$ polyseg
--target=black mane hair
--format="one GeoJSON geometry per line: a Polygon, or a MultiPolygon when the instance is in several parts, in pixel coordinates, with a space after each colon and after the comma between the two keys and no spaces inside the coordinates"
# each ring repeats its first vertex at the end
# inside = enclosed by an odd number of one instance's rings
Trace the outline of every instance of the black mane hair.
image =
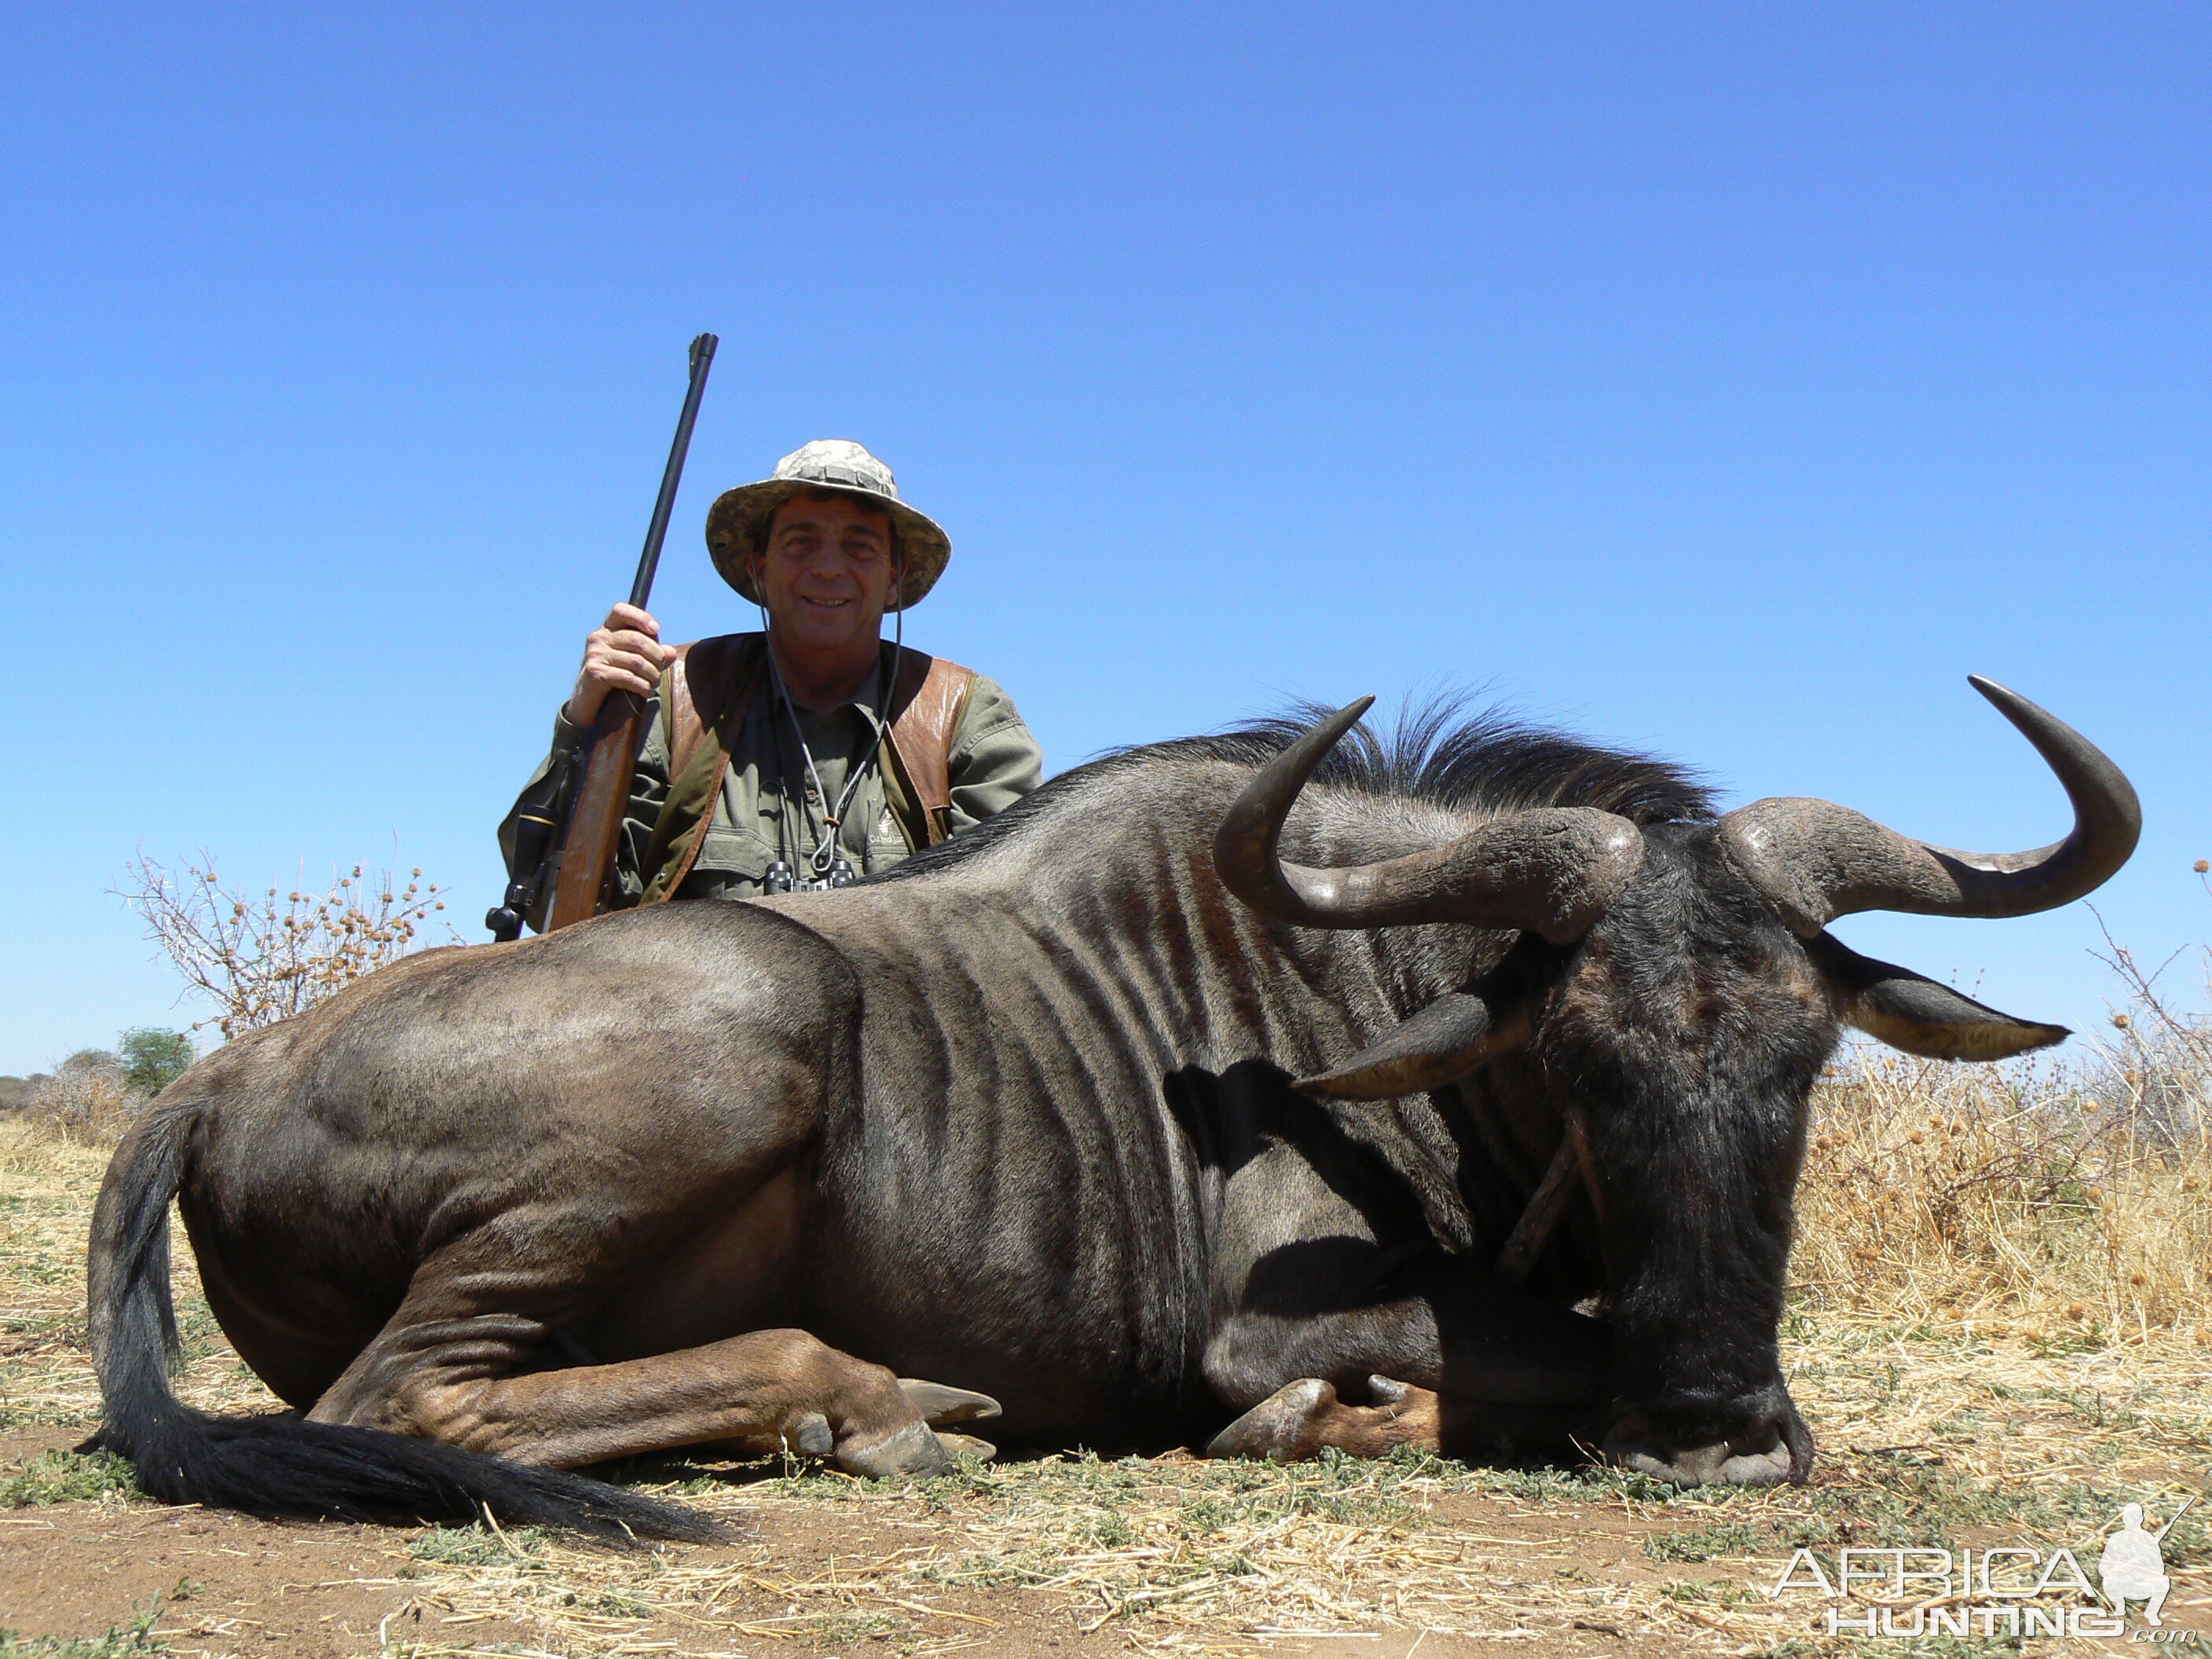
{"type": "MultiPolygon", "coordinates": [[[[1316,770],[1315,780],[1383,799],[1411,799],[1450,810],[1516,810],[1540,806],[1590,807],[1619,814],[1640,825],[1711,819],[1716,813],[1710,790],[1696,774],[1672,761],[1598,746],[1564,732],[1526,723],[1495,708],[1468,713],[1462,697],[1441,697],[1402,708],[1395,724],[1380,734],[1364,720],[1340,742],[1316,770]]],[[[923,850],[873,880],[895,880],[938,871],[1021,832],[1024,824],[1066,791],[1162,760],[1195,759],[1261,767],[1334,710],[1318,702],[1301,702],[1281,712],[1211,733],[1122,748],[1071,769],[994,818],[937,847],[923,850]]]]}

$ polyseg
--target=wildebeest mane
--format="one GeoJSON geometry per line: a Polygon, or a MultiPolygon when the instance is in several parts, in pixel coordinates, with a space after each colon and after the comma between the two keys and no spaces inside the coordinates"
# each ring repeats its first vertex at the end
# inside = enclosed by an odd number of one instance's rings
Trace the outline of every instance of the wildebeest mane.
{"type": "MultiPolygon", "coordinates": [[[[1541,806],[1589,807],[1616,813],[1638,824],[1710,820],[1716,814],[1710,791],[1693,772],[1673,762],[1626,750],[1605,748],[1492,708],[1469,713],[1462,697],[1443,696],[1404,706],[1395,722],[1380,732],[1364,720],[1323,761],[1314,780],[1383,799],[1413,799],[1452,811],[1508,811],[1541,806]]],[[[1016,836],[1065,794],[1093,782],[1177,760],[1219,761],[1259,768],[1334,710],[1319,702],[1300,702],[1282,711],[1214,732],[1122,748],[1069,769],[998,816],[943,844],[921,852],[872,881],[909,878],[944,869],[1016,836]]]]}
{"type": "MultiPolygon", "coordinates": [[[[1656,757],[1600,747],[1574,736],[1522,721],[1496,708],[1468,713],[1463,698],[1447,696],[1406,705],[1389,729],[1379,732],[1364,720],[1336,747],[1316,772],[1316,780],[1381,797],[1410,798],[1454,811],[1520,809],[1543,806],[1596,808],[1643,824],[1711,818],[1715,812],[1708,791],[1689,770],[1656,757]]],[[[1322,703],[1304,702],[1210,737],[1182,740],[1203,751],[1261,765],[1334,711],[1322,703]]],[[[1133,752],[1157,753],[1182,747],[1172,741],[1133,752]]]]}

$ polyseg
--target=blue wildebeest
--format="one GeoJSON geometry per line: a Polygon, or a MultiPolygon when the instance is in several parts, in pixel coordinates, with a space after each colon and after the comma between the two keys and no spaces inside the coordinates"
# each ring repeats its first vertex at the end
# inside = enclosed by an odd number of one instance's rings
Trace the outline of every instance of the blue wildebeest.
{"type": "Polygon", "coordinates": [[[2002,857],[1933,849],[1825,801],[1770,799],[1717,818],[1699,789],[1668,765],[1498,724],[1337,746],[1360,712],[1137,749],[1067,774],[1000,819],[882,878],[835,893],[624,911],[534,940],[422,954],[205,1059],[152,1105],[114,1154],[90,1241],[92,1333],[112,1445],[158,1496],[266,1512],[402,1519],[493,1512],[588,1530],[700,1535],[702,1519],[562,1470],[678,1446],[799,1450],[877,1476],[943,1468],[939,1428],[1005,1408],[996,1434],[1024,1447],[1148,1448],[1209,1438],[1218,1454],[1591,1443],[1626,1465],[1680,1481],[1802,1480],[1813,1449],[1778,1370],[1777,1335],[1809,1090],[1847,1024],[1917,1054],[1990,1060],[2063,1036],[1847,950],[1823,928],[1854,910],[2014,916],[2072,901],[2122,865],[2139,829],[2134,792],[2105,756],[2033,703],[1976,682],[2057,772],[2077,818],[2063,842],[2002,857]],[[175,1195],[222,1329],[295,1415],[218,1419],[184,1408],[166,1378],[167,1202],[175,1195]]]}

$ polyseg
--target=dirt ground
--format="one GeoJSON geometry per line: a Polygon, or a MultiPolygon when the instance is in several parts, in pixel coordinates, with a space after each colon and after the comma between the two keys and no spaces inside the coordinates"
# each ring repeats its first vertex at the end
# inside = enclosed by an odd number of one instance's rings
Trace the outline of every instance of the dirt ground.
{"type": "MultiPolygon", "coordinates": [[[[133,1654],[423,1659],[464,1655],[866,1656],[1323,1655],[1392,1659],[1661,1654],[1927,1656],[2139,1651],[2152,1632],[2131,1618],[2127,1639],[1827,1636],[1824,1613],[1909,1620],[1930,1595],[1859,1585],[1848,1601],[1776,1585],[1800,1547],[1832,1574],[1842,1547],[2069,1548],[2089,1575],[2125,1501],[2163,1525],[2212,1467],[2212,1358],[2193,1343],[2002,1337],[1800,1305],[1784,1345],[1794,1389],[1823,1445],[1815,1481],[1804,1491],[1677,1492],[1604,1470],[1479,1469],[1419,1456],[1284,1467],[1166,1459],[966,1466],[957,1479],[877,1486],[813,1470],[671,1463],[613,1473],[738,1523],[738,1542],[623,1555],[573,1547],[534,1532],[273,1523],[147,1502],[111,1461],[70,1453],[98,1419],[82,1323],[82,1238],[104,1150],[31,1143],[0,1125],[0,1658],[112,1659],[133,1654]]],[[[176,1273],[189,1398],[210,1409],[267,1410],[274,1404],[235,1361],[198,1299],[187,1260],[176,1273]]],[[[2167,1631],[2212,1649],[2212,1496],[2169,1535],[2167,1631]]],[[[2087,1606],[2055,1590],[2034,1606],[2087,1606]]]]}
{"type": "MultiPolygon", "coordinates": [[[[477,1574],[454,1583],[421,1559],[421,1530],[281,1523],[143,1504],[68,1502],[0,1518],[0,1604],[21,1632],[57,1635],[100,1632],[158,1608],[151,1634],[176,1652],[353,1659],[355,1655],[573,1652],[718,1654],[969,1653],[977,1656],[1126,1655],[1133,1644],[1120,1620],[1091,1630],[1103,1609],[1080,1593],[1052,1595],[1008,1586],[944,1586],[900,1597],[866,1594],[888,1563],[957,1554],[967,1540],[960,1516],[898,1502],[761,1508],[749,1516],[744,1541],[726,1548],[681,1547],[660,1553],[647,1580],[703,1571],[726,1582],[711,1619],[638,1617],[604,1581],[630,1564],[526,1538],[508,1553],[489,1540],[474,1565],[543,1564],[552,1619],[492,1612],[477,1574]],[[876,1602],[906,1617],[884,1620],[876,1602]]],[[[1660,1635],[1646,1617],[1590,1607],[1584,1617],[1504,1620],[1490,1631],[1376,1627],[1305,1615],[1204,1637],[1160,1630],[1141,1645],[1195,1653],[1350,1654],[1440,1659],[1500,1651],[1542,1656],[1621,1650],[1624,1642],[1660,1635]]],[[[1431,1517],[1456,1540],[1482,1536],[1522,1571],[1662,1586],[1669,1574],[1639,1547],[1655,1525],[1638,1516],[1541,1513],[1470,1494],[1454,1494],[1431,1517]]],[[[70,1437],[21,1432],[0,1440],[0,1455],[15,1464],[70,1437]]]]}
{"type": "MultiPolygon", "coordinates": [[[[1155,1553],[1131,1577],[1074,1548],[1028,1573],[957,1571],[980,1558],[1006,1564],[1005,1518],[943,1493],[884,1491],[810,1500],[778,1493],[749,1503],[741,1485],[703,1502],[746,1522],[741,1542],[627,1557],[563,1547],[538,1535],[272,1522],[116,1498],[60,1502],[0,1515],[0,1608],[25,1634],[91,1638],[153,1614],[149,1638],[177,1654],[301,1656],[303,1659],[495,1654],[846,1655],[1103,1656],[1139,1650],[1212,1655],[1573,1656],[1638,1652],[1943,1654],[2111,1650],[2106,1642],[1923,1645],[1823,1638],[1819,1599],[1768,1597],[1786,1553],[1762,1547],[1756,1502],[1523,1501],[1466,1490],[1436,1492],[1409,1524],[1359,1528],[1352,1537],[1316,1513],[1323,1555],[1290,1540],[1279,1561],[1244,1549],[1241,1612],[1224,1619],[1192,1607],[1218,1573],[1181,1577],[1155,1553]],[[1325,1559],[1346,1545],[1375,1559],[1346,1565],[1325,1559]]],[[[2212,1607],[2201,1567],[2184,1577],[2167,1626],[2212,1644],[2212,1607]]],[[[73,1437],[52,1431],[15,1431],[0,1447],[13,1468],[73,1437]]],[[[1966,1535],[1982,1544],[2015,1541],[2021,1533],[1976,1526],[1966,1535]]],[[[1182,1478],[1171,1463],[1146,1472],[1170,1486],[1182,1478]]],[[[124,1641],[79,1652],[136,1652],[124,1641]]],[[[1089,1554],[1112,1554],[1111,1532],[1089,1554]]]]}

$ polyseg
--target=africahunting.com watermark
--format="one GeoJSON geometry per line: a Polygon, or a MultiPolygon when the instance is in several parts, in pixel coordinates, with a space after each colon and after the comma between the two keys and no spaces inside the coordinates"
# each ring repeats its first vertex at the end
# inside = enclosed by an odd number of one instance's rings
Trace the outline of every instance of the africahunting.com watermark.
{"type": "Polygon", "coordinates": [[[1842,1547],[1825,1552],[1799,1547],[1770,1587],[1777,1601],[1811,1593],[1832,1603],[1822,1610],[1826,1634],[1891,1638],[2100,1638],[2212,1648],[2212,1641],[2197,1631],[2167,1628],[2163,1613],[2173,1584],[2163,1559],[2162,1543],[2176,1522],[2197,1502],[2192,1497],[2154,1531],[2145,1528],[2142,1506],[2126,1504],[2097,1558],[2094,1583],[2073,1549],[2004,1546],[1984,1547],[1842,1547]]]}

